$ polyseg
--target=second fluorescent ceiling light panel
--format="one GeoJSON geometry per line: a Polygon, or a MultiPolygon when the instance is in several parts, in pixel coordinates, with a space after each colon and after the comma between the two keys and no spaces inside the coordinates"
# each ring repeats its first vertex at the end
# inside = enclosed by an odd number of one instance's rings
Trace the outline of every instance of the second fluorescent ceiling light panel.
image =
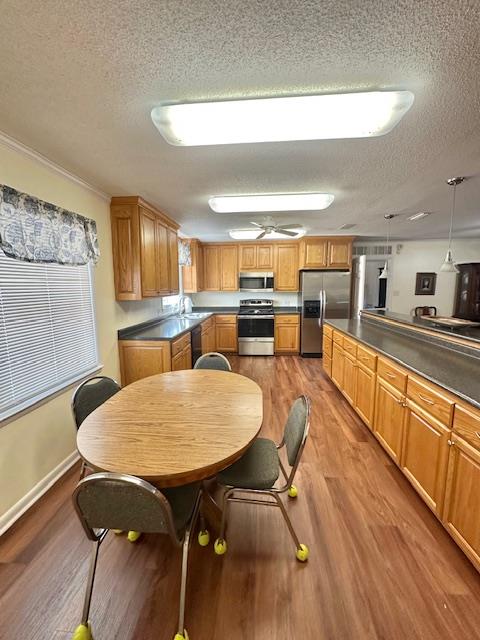
{"type": "Polygon", "coordinates": [[[154,124],[168,143],[179,146],[218,145],[226,144],[370,137],[384,135],[394,128],[412,105],[415,96],[409,91],[376,91],[370,92],[255,99],[161,105],[152,109],[151,116],[154,124]]]}
{"type": "Polygon", "coordinates": [[[290,194],[265,194],[230,196],[216,196],[209,198],[209,204],[212,210],[219,213],[265,212],[321,210],[326,208],[333,202],[334,198],[333,194],[323,193],[292,193],[290,194]]]}

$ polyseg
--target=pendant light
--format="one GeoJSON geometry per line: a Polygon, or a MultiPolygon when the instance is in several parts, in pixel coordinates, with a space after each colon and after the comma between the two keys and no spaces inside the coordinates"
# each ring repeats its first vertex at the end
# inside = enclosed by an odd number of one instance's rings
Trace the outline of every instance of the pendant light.
{"type": "MultiPolygon", "coordinates": [[[[394,217],[394,214],[385,214],[384,217],[388,222],[387,230],[386,243],[386,250],[388,253],[388,249],[390,234],[390,223],[391,219],[394,217]]],[[[385,263],[385,264],[382,271],[379,276],[379,279],[387,279],[388,277],[388,263],[386,258],[385,263]]]]}
{"type": "Polygon", "coordinates": [[[456,178],[451,178],[446,181],[448,185],[453,186],[453,194],[451,214],[450,222],[449,237],[448,249],[446,255],[445,260],[440,268],[440,272],[458,273],[458,270],[454,264],[452,255],[451,246],[453,223],[455,209],[455,205],[456,187],[464,181],[464,177],[454,177],[456,178]]]}

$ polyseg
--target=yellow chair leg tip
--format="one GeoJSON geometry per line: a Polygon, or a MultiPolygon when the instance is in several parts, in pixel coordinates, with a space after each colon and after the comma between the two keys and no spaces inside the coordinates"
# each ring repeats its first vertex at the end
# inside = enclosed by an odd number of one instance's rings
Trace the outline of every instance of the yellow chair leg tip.
{"type": "Polygon", "coordinates": [[[309,556],[309,550],[307,546],[303,544],[300,544],[300,548],[297,549],[296,554],[296,558],[301,562],[306,562],[309,556]]]}
{"type": "Polygon", "coordinates": [[[298,495],[298,490],[296,486],[295,485],[291,485],[288,490],[288,496],[292,498],[296,498],[298,495]]]}
{"type": "Polygon", "coordinates": [[[119,529],[114,529],[112,530],[115,535],[121,535],[123,532],[123,530],[119,529]]]}
{"type": "Polygon", "coordinates": [[[200,546],[205,547],[209,545],[210,539],[210,534],[208,530],[203,530],[199,532],[198,537],[198,542],[200,546]]]}
{"type": "Polygon", "coordinates": [[[93,640],[93,636],[92,636],[90,624],[86,625],[81,623],[75,630],[71,640],[93,640]]]}
{"type": "Polygon", "coordinates": [[[174,640],[189,640],[189,637],[186,629],[185,628],[183,634],[177,633],[174,638],[174,640]]]}
{"type": "Polygon", "coordinates": [[[133,531],[129,531],[127,536],[129,541],[133,543],[137,541],[141,536],[142,535],[141,532],[133,531]]]}
{"type": "Polygon", "coordinates": [[[226,553],[227,549],[227,544],[225,540],[223,539],[217,539],[214,544],[214,550],[217,555],[223,555],[226,553]]]}

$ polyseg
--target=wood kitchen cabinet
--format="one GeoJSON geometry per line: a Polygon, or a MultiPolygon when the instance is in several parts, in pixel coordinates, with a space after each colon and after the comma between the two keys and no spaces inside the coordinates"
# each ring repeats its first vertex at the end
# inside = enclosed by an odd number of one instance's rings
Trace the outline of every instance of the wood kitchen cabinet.
{"type": "Polygon", "coordinates": [[[238,245],[230,243],[222,245],[216,244],[203,244],[204,272],[204,290],[209,291],[238,291],[238,245]]]}
{"type": "Polygon", "coordinates": [[[375,403],[376,377],[375,372],[363,365],[357,356],[356,384],[354,408],[369,428],[372,430],[373,426],[375,403]]]}
{"type": "Polygon", "coordinates": [[[380,377],[377,376],[376,389],[376,408],[374,422],[374,432],[380,443],[394,460],[399,464],[401,454],[403,437],[405,414],[405,398],[404,394],[380,377]]]}
{"type": "Polygon", "coordinates": [[[274,248],[273,244],[260,243],[262,244],[238,244],[239,256],[239,271],[257,270],[260,271],[273,271],[274,267],[274,248]]]}
{"type": "Polygon", "coordinates": [[[300,269],[321,269],[327,267],[327,238],[309,237],[305,237],[301,240],[300,247],[300,269]]]}
{"type": "Polygon", "coordinates": [[[352,245],[353,239],[341,237],[340,238],[328,239],[327,258],[327,267],[334,269],[350,269],[352,261],[352,245]]]}
{"type": "Polygon", "coordinates": [[[220,249],[218,245],[209,245],[205,244],[203,249],[204,265],[204,291],[219,291],[221,287],[220,256],[220,249]]]}
{"type": "Polygon", "coordinates": [[[406,411],[404,443],[401,459],[401,468],[414,487],[420,494],[428,505],[437,515],[441,516],[443,507],[448,462],[450,430],[431,415],[407,398],[406,403],[406,411]]]}
{"type": "Polygon", "coordinates": [[[296,243],[280,243],[275,246],[275,291],[299,291],[299,272],[298,268],[299,258],[299,245],[296,243]]]}
{"type": "Polygon", "coordinates": [[[203,249],[203,245],[196,239],[187,240],[190,246],[191,266],[182,266],[182,273],[184,292],[189,293],[199,292],[203,290],[204,286],[203,282],[204,272],[203,249]]]}
{"type": "Polygon", "coordinates": [[[351,267],[353,237],[325,237],[305,236],[300,243],[300,269],[350,269],[351,267]]]}
{"type": "Polygon", "coordinates": [[[216,351],[215,319],[216,317],[212,316],[201,323],[201,342],[202,354],[208,353],[216,351]]]}
{"type": "Polygon", "coordinates": [[[188,369],[192,369],[191,333],[189,332],[171,342],[171,354],[172,362],[171,367],[173,371],[188,369]]]}
{"type": "Polygon", "coordinates": [[[298,353],[300,348],[300,322],[298,314],[279,314],[275,316],[274,333],[274,344],[275,352],[280,354],[285,353],[298,353]]]}
{"type": "Polygon", "coordinates": [[[228,352],[232,353],[238,351],[238,344],[237,321],[236,315],[226,315],[220,314],[215,316],[215,343],[216,341],[215,349],[219,352],[228,352]]]}
{"type": "Polygon", "coordinates": [[[357,370],[356,358],[349,353],[344,348],[344,353],[343,390],[344,395],[350,404],[354,405],[356,393],[356,379],[357,375],[356,368],[357,370]]]}
{"type": "Polygon", "coordinates": [[[345,360],[343,348],[339,344],[334,341],[332,347],[332,358],[331,377],[333,382],[341,389],[343,389],[344,377],[344,360],[345,360]]]}
{"type": "Polygon", "coordinates": [[[137,196],[111,198],[111,207],[112,246],[116,300],[139,300],[150,297],[168,295],[178,293],[178,259],[177,236],[178,225],[164,214],[137,196]]]}

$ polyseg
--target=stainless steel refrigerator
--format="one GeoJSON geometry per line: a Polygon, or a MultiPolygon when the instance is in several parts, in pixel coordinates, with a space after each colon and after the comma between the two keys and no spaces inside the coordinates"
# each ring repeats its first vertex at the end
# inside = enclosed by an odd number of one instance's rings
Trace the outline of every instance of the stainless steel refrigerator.
{"type": "Polygon", "coordinates": [[[330,318],[351,318],[352,281],[351,272],[342,271],[301,271],[301,356],[320,356],[322,352],[323,324],[324,320],[330,318]]]}

